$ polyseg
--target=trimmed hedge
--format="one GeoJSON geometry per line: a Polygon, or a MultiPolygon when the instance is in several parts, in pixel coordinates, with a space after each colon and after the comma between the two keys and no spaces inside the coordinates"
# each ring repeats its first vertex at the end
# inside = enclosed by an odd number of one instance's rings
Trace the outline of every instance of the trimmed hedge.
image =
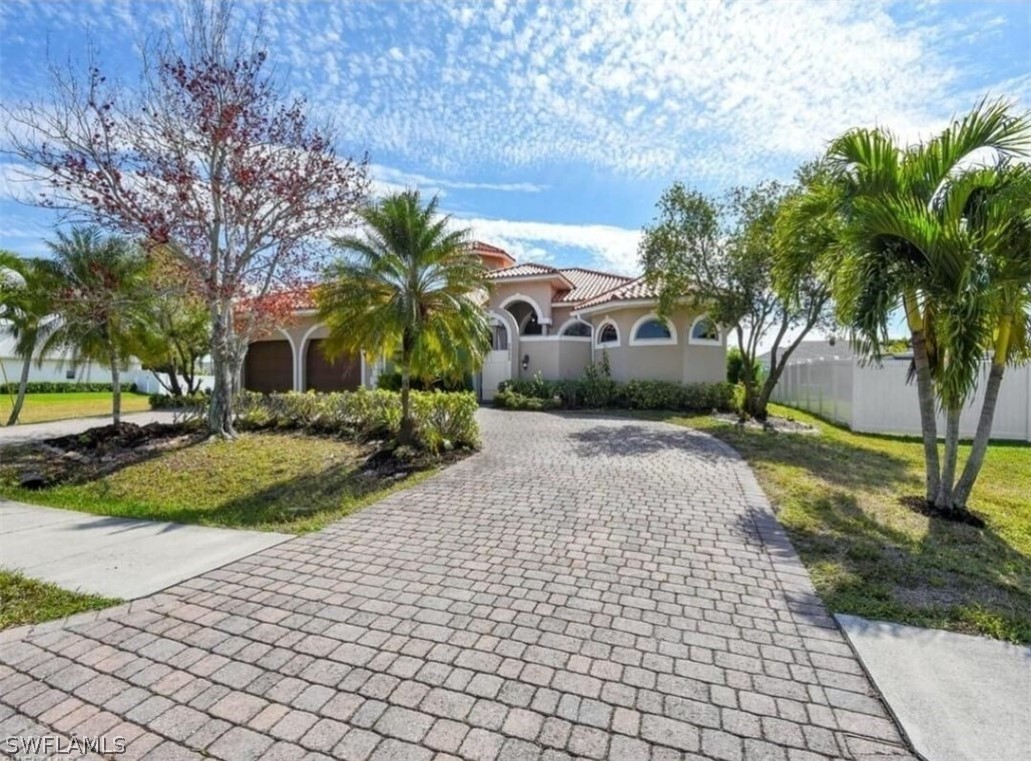
{"type": "MultiPolygon", "coordinates": [[[[79,382],[67,382],[38,381],[26,383],[26,394],[43,393],[96,393],[111,392],[113,388],[113,383],[79,382]]],[[[19,385],[17,382],[0,383],[0,395],[17,394],[19,385]]],[[[131,383],[121,383],[120,388],[123,393],[135,393],[135,385],[131,383]]]]}
{"type": "MultiPolygon", "coordinates": [[[[401,419],[400,393],[382,390],[362,389],[341,393],[291,392],[265,395],[254,392],[239,392],[233,406],[237,424],[242,428],[268,428],[291,429],[351,436],[361,439],[393,438],[399,433],[401,419]]],[[[414,420],[416,441],[421,448],[434,452],[460,447],[473,447],[479,444],[479,432],[475,417],[478,406],[476,396],[468,392],[447,393],[438,391],[428,392],[412,391],[411,408],[414,420]]]]}
{"type": "Polygon", "coordinates": [[[620,383],[600,373],[586,373],[583,378],[555,381],[548,381],[540,378],[511,380],[502,384],[495,400],[497,406],[512,409],[542,409],[614,408],[652,410],[672,410],[690,412],[731,411],[735,408],[736,390],[734,385],[726,382],[708,383],[680,383],[664,381],[636,380],[620,383]]]}

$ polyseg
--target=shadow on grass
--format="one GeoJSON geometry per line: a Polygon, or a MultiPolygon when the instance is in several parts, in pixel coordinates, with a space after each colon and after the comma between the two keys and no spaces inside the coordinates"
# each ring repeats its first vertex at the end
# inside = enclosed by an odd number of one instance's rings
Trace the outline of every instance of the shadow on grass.
{"type": "Polygon", "coordinates": [[[918,625],[986,635],[1016,642],[1031,642],[1031,559],[1018,552],[989,527],[982,528],[934,519],[927,520],[925,532],[917,536],[888,526],[860,508],[855,496],[843,490],[816,490],[795,499],[790,516],[781,515],[781,522],[812,576],[816,588],[830,611],[918,625]]]}

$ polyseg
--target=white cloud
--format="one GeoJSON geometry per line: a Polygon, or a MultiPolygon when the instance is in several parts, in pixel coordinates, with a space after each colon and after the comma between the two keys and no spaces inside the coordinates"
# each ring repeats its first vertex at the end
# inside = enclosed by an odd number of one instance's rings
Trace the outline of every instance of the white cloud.
{"type": "Polygon", "coordinates": [[[541,192],[546,187],[528,182],[505,183],[480,182],[429,177],[422,174],[409,172],[377,164],[370,164],[370,171],[373,181],[383,188],[390,189],[417,188],[423,191],[423,195],[432,195],[432,191],[439,192],[443,189],[533,193],[541,192]]]}
{"type": "Polygon", "coordinates": [[[503,247],[521,261],[551,261],[555,259],[554,248],[581,250],[588,253],[599,268],[625,274],[638,273],[637,251],[642,231],[613,226],[590,224],[580,225],[484,218],[458,218],[455,223],[470,227],[475,238],[503,247]]]}

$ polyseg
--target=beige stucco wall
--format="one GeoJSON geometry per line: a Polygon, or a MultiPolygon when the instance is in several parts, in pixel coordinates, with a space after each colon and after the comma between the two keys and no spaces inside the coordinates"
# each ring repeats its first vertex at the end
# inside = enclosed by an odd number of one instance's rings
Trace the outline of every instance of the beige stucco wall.
{"type": "MultiPolygon", "coordinates": [[[[640,306],[620,308],[616,304],[612,309],[587,316],[597,331],[606,320],[615,322],[619,335],[619,345],[603,348],[608,355],[613,379],[620,381],[635,379],[649,379],[686,382],[717,382],[725,379],[726,336],[721,336],[721,345],[715,346],[690,344],[688,340],[691,324],[699,313],[684,309],[678,310],[672,314],[668,322],[675,328],[677,344],[630,346],[632,328],[639,319],[654,312],[653,308],[640,306]]],[[[594,361],[601,361],[603,349],[595,346],[593,350],[594,361]]]]}
{"type": "Polygon", "coordinates": [[[514,354],[517,358],[515,371],[513,377],[533,378],[539,371],[543,378],[551,380],[575,378],[580,376],[591,359],[591,343],[585,340],[558,339],[554,337],[547,337],[542,340],[535,337],[524,337],[519,340],[514,354]],[[529,357],[528,367],[524,371],[521,365],[523,357],[529,357]]]}
{"type": "Polygon", "coordinates": [[[543,324],[552,319],[552,309],[551,302],[553,294],[553,285],[547,281],[537,281],[505,283],[507,282],[496,282],[488,301],[488,307],[495,310],[500,309],[500,305],[513,296],[523,296],[533,300],[541,310],[543,324]]]}

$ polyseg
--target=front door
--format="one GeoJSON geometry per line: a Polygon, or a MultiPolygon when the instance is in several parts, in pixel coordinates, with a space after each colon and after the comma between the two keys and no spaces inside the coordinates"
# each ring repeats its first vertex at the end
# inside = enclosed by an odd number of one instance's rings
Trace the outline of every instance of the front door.
{"type": "Polygon", "coordinates": [[[511,348],[509,343],[507,327],[497,320],[492,326],[492,347],[485,358],[481,373],[481,397],[483,401],[491,401],[497,392],[499,384],[511,378],[511,348]]]}

